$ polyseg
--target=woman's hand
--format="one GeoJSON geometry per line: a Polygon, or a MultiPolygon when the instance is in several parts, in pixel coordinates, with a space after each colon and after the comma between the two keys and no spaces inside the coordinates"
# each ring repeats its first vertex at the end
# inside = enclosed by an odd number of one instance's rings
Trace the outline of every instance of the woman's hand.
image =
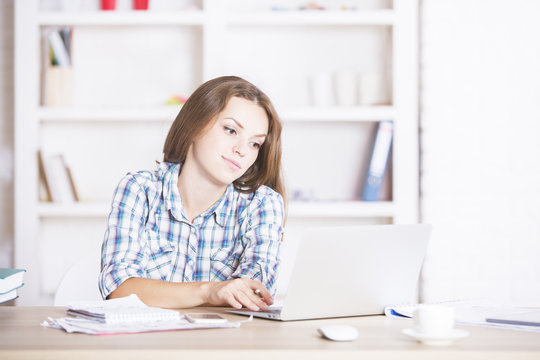
{"type": "Polygon", "coordinates": [[[247,278],[238,278],[233,280],[221,281],[207,283],[206,297],[209,304],[217,306],[229,305],[235,308],[239,309],[243,306],[253,311],[266,310],[273,302],[273,298],[266,288],[261,282],[247,278]]]}

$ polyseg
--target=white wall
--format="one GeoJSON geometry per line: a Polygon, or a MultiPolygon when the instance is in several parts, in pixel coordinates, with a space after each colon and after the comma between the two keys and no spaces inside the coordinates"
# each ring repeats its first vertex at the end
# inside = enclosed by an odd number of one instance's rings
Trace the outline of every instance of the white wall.
{"type": "MultiPolygon", "coordinates": [[[[540,95],[540,25],[537,20],[540,9],[540,2],[533,0],[491,0],[465,1],[424,0],[422,8],[421,66],[422,80],[421,99],[422,143],[422,219],[434,225],[434,234],[425,266],[423,293],[425,301],[449,298],[509,294],[522,298],[540,296],[540,95]]],[[[13,210],[11,164],[13,120],[13,49],[13,0],[0,0],[0,216],[0,266],[10,266],[13,231],[13,210]]]]}
{"type": "Polygon", "coordinates": [[[0,267],[8,267],[12,265],[13,221],[13,174],[12,170],[13,132],[13,6],[13,0],[0,0],[0,112],[0,267]]]}
{"type": "Polygon", "coordinates": [[[506,297],[521,300],[532,297],[540,300],[540,41],[539,2],[534,0],[485,0],[479,1],[457,0],[452,1],[424,0],[422,8],[421,67],[421,108],[422,140],[421,209],[423,222],[434,224],[433,236],[424,270],[423,296],[426,301],[456,298],[485,297],[495,300],[506,297]]]}

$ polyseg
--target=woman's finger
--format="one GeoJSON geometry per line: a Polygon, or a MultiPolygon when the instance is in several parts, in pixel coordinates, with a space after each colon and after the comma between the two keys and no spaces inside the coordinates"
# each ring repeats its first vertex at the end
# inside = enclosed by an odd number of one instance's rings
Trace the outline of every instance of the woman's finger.
{"type": "Polygon", "coordinates": [[[232,307],[237,309],[241,309],[242,308],[242,304],[236,300],[235,296],[231,293],[228,293],[228,294],[225,299],[226,302],[232,307]]]}
{"type": "Polygon", "coordinates": [[[263,284],[259,283],[259,285],[255,290],[254,288],[254,293],[263,301],[268,305],[272,305],[273,303],[273,298],[270,293],[263,284]]]}
{"type": "Polygon", "coordinates": [[[258,307],[265,310],[273,303],[273,299],[271,295],[263,284],[259,281],[247,278],[241,278],[243,285],[245,285],[245,291],[247,295],[258,307]]]}
{"type": "MultiPolygon", "coordinates": [[[[255,302],[251,299],[249,295],[248,295],[244,292],[240,290],[235,293],[235,297],[237,301],[241,303],[247,308],[253,311],[258,311],[261,309],[260,308],[255,302]]],[[[253,297],[255,297],[254,294],[253,297]]]]}
{"type": "Polygon", "coordinates": [[[265,310],[269,307],[268,306],[272,304],[272,302],[268,303],[266,299],[264,297],[263,292],[259,289],[255,289],[253,292],[254,297],[252,298],[254,299],[253,301],[261,308],[265,310]]]}

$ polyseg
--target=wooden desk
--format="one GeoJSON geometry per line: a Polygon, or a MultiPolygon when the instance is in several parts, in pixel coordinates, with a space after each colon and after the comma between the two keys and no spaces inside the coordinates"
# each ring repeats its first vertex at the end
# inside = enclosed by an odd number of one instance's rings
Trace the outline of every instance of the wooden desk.
{"type": "MultiPolygon", "coordinates": [[[[465,327],[471,332],[470,336],[446,347],[435,347],[422,345],[402,334],[401,329],[412,326],[412,319],[392,319],[381,316],[375,316],[307,321],[281,322],[257,319],[236,329],[189,330],[139,334],[96,336],[81,334],[68,334],[61,330],[41,327],[40,323],[48,317],[65,317],[65,307],[0,307],[0,359],[126,359],[164,360],[169,359],[247,359],[251,360],[270,359],[276,360],[295,359],[434,359],[540,359],[540,333],[521,332],[479,327],[465,327]],[[334,342],[321,338],[316,331],[319,326],[332,323],[349,324],[358,328],[360,335],[354,342],[334,342]]],[[[188,312],[201,312],[206,311],[223,312],[222,308],[199,308],[188,312]]],[[[224,315],[231,320],[243,319],[244,317],[228,314],[224,315]]]]}

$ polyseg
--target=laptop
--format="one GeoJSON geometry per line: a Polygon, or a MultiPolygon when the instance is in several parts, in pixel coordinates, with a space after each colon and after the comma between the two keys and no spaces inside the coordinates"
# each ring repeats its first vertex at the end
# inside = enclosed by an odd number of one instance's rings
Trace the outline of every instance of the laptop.
{"type": "Polygon", "coordinates": [[[281,307],[271,307],[267,310],[255,312],[248,309],[228,310],[226,312],[284,321],[383,314],[386,306],[406,303],[417,302],[418,281],[432,226],[424,224],[412,225],[371,225],[348,227],[328,227],[308,229],[302,236],[285,298],[281,307]]]}

